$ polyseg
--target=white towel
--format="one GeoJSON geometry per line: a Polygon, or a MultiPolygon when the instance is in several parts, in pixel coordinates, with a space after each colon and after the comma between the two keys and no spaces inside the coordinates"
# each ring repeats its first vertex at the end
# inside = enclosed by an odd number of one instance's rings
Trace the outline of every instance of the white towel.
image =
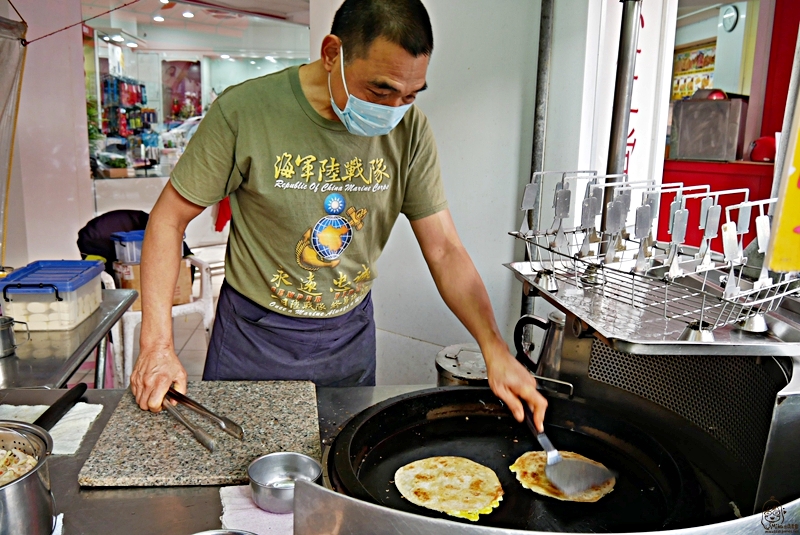
{"type": "MultiPolygon", "coordinates": [[[[77,452],[84,437],[93,422],[102,411],[102,405],[79,402],[65,415],[57,423],[50,431],[54,444],[53,455],[73,455],[77,452]]],[[[48,409],[48,405],[0,405],[0,419],[24,421],[31,424],[48,409]]]]}
{"type": "Polygon", "coordinates": [[[257,507],[251,498],[251,490],[249,485],[220,488],[220,496],[223,508],[223,513],[221,519],[223,529],[235,529],[249,531],[258,535],[293,535],[293,514],[275,514],[264,511],[257,507]]]}

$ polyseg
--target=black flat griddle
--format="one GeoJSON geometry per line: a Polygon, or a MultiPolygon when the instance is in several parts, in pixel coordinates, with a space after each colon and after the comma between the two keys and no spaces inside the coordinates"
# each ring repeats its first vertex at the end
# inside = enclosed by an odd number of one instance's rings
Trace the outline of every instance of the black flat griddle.
{"type": "Polygon", "coordinates": [[[667,449],[649,435],[621,419],[576,401],[550,396],[545,430],[557,448],[579,453],[604,464],[619,474],[614,491],[596,503],[573,503],[542,496],[522,487],[508,467],[524,452],[541,449],[525,426],[516,422],[506,407],[486,388],[455,387],[428,390],[400,396],[375,405],[355,416],[334,439],[328,461],[329,476],[335,490],[356,498],[407,512],[456,521],[471,522],[414,505],[403,498],[393,483],[394,472],[403,465],[425,457],[448,455],[465,457],[494,469],[505,492],[501,505],[488,515],[481,515],[478,524],[513,529],[577,532],[628,532],[678,528],[705,524],[703,490],[691,466],[683,457],[667,449]]]}

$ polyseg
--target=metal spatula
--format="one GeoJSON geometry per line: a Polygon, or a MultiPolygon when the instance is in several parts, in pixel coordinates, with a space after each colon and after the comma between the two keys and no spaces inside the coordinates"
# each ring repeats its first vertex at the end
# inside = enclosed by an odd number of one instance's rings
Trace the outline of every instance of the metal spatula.
{"type": "Polygon", "coordinates": [[[622,199],[616,199],[607,205],[607,218],[606,231],[609,237],[609,241],[605,259],[606,264],[613,262],[617,251],[617,247],[620,237],[619,235],[624,226],[624,203],[622,199]]]}
{"type": "Polygon", "coordinates": [[[639,248],[635,263],[634,272],[640,274],[645,272],[647,268],[647,260],[646,247],[647,239],[650,233],[650,229],[652,221],[651,214],[651,206],[648,204],[644,204],[636,209],[634,237],[640,241],[639,248]]]}
{"type": "Polygon", "coordinates": [[[555,207],[555,219],[558,223],[554,238],[551,242],[551,248],[560,249],[566,244],[566,236],[563,229],[563,220],[569,217],[571,208],[571,191],[568,183],[566,186],[556,192],[555,207]]]}
{"type": "Polygon", "coordinates": [[[530,430],[534,434],[547,455],[547,464],[545,468],[545,473],[549,481],[568,496],[582,492],[592,487],[600,485],[615,476],[614,473],[604,467],[578,459],[564,459],[554,447],[545,433],[538,433],[534,425],[531,411],[527,403],[523,399],[522,403],[525,415],[525,420],[530,430]]]}
{"type": "MultiPolygon", "coordinates": [[[[760,207],[761,213],[756,219],[756,224],[758,251],[760,253],[765,253],[767,249],[770,237],[771,223],[768,216],[764,214],[764,208],[762,204],[760,207]]],[[[766,255],[762,259],[762,265],[759,278],[754,284],[753,289],[758,290],[772,285],[772,279],[769,275],[768,269],[766,261],[766,255]]]]}

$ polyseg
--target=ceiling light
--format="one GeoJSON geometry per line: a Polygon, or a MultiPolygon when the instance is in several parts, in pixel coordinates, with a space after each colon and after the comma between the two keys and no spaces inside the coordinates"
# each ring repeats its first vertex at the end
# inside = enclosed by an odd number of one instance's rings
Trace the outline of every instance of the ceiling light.
{"type": "Polygon", "coordinates": [[[116,42],[122,42],[125,40],[122,36],[118,35],[115,35],[111,37],[112,40],[116,42]]]}
{"type": "Polygon", "coordinates": [[[194,16],[194,15],[191,11],[187,11],[183,13],[182,16],[186,18],[193,18],[194,16]]]}
{"type": "Polygon", "coordinates": [[[222,59],[228,59],[231,57],[227,54],[223,54],[219,57],[222,59]]]}
{"type": "Polygon", "coordinates": [[[170,0],[161,0],[159,1],[163,4],[165,4],[169,3],[170,0]]]}
{"type": "Polygon", "coordinates": [[[138,44],[134,42],[128,42],[127,45],[130,48],[137,48],[138,46],[138,44]]]}
{"type": "Polygon", "coordinates": [[[153,17],[153,20],[157,22],[163,22],[165,19],[161,16],[158,15],[153,17]]]}
{"type": "Polygon", "coordinates": [[[265,59],[273,63],[277,63],[273,56],[265,56],[265,59]]]}
{"type": "Polygon", "coordinates": [[[256,63],[256,62],[251,60],[250,63],[250,64],[255,65],[256,63]]]}
{"type": "Polygon", "coordinates": [[[110,39],[108,36],[103,36],[103,38],[102,39],[107,42],[111,40],[110,39]]]}

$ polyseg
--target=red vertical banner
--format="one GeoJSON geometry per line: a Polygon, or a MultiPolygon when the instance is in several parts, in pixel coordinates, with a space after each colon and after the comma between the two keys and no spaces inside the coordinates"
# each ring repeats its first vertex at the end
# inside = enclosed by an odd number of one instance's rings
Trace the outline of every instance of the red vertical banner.
{"type": "Polygon", "coordinates": [[[796,0],[776,0],[768,70],[761,131],[761,136],[773,136],[782,129],[783,120],[791,73],[793,59],[800,23],[800,3],[796,0]]]}

